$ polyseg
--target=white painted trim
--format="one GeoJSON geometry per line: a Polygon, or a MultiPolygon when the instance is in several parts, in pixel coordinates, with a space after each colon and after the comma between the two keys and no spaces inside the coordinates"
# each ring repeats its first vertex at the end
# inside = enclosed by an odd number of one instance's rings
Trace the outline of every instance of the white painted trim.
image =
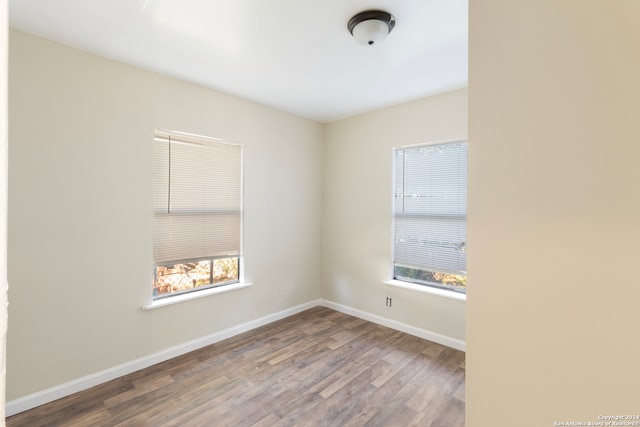
{"type": "Polygon", "coordinates": [[[168,348],[157,353],[128,362],[103,371],[88,375],[66,383],[47,389],[7,402],[5,407],[7,417],[58,399],[134,372],[189,352],[215,343],[290,316],[322,304],[320,300],[315,300],[310,302],[293,307],[213,334],[199,339],[168,348]]]}
{"type": "Polygon", "coordinates": [[[413,326],[400,322],[380,316],[362,311],[330,301],[325,300],[321,300],[321,305],[328,308],[350,315],[384,326],[403,332],[459,350],[466,351],[466,342],[434,332],[413,326]]]}
{"type": "Polygon", "coordinates": [[[84,377],[7,402],[5,410],[7,417],[36,407],[87,389],[181,355],[190,352],[287,317],[317,306],[322,306],[384,326],[463,351],[465,351],[466,345],[463,341],[403,323],[322,299],[317,299],[249,322],[232,327],[205,337],[168,348],[157,353],[134,360],[84,377]]]}
{"type": "Polygon", "coordinates": [[[243,283],[243,282],[220,286],[202,290],[176,295],[155,300],[146,305],[142,306],[142,310],[150,310],[186,301],[188,301],[204,297],[245,288],[251,286],[253,283],[243,283]]]}
{"type": "Polygon", "coordinates": [[[401,281],[393,279],[394,280],[387,280],[383,281],[384,284],[411,290],[430,294],[435,295],[442,297],[466,302],[466,294],[449,290],[436,288],[431,286],[415,284],[415,283],[401,281]]]}

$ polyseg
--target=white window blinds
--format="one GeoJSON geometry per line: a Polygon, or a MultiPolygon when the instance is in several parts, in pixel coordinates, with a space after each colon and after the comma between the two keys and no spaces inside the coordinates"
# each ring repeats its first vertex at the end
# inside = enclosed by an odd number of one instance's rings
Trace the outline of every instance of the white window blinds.
{"type": "Polygon", "coordinates": [[[242,146],[208,138],[157,130],[154,141],[153,212],[153,253],[154,263],[226,256],[239,256],[241,248],[241,218],[242,146]]]}
{"type": "Polygon", "coordinates": [[[454,142],[396,149],[394,153],[394,265],[398,265],[451,274],[466,274],[466,221],[467,199],[467,142],[462,140],[454,142]]]}

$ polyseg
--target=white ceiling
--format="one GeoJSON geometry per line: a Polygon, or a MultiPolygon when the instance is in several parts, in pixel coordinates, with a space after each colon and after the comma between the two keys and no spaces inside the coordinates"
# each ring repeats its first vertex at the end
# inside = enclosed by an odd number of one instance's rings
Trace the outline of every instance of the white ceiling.
{"type": "Polygon", "coordinates": [[[415,99],[467,86],[468,20],[468,0],[10,0],[10,25],[14,28],[109,58],[244,98],[320,122],[327,122],[415,99]],[[380,45],[366,46],[358,44],[347,31],[347,22],[355,14],[366,9],[383,9],[396,17],[396,27],[380,45]]]}

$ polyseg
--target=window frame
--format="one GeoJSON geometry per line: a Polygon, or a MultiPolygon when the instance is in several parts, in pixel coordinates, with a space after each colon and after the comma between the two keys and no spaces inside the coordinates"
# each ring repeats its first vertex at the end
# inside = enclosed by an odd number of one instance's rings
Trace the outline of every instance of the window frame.
{"type": "MultiPolygon", "coordinates": [[[[383,283],[390,285],[431,293],[438,295],[460,300],[466,300],[466,290],[467,292],[466,280],[467,276],[466,267],[462,275],[460,271],[453,271],[445,269],[436,269],[404,262],[396,262],[396,225],[398,213],[396,209],[396,181],[397,177],[396,162],[396,154],[399,150],[403,150],[440,145],[465,143],[467,149],[466,153],[468,161],[468,138],[457,138],[453,139],[393,147],[391,159],[392,163],[392,189],[391,193],[392,213],[392,230],[391,247],[390,280],[385,280],[383,283]],[[396,267],[421,270],[430,273],[450,274],[455,275],[464,276],[464,288],[444,284],[432,281],[408,278],[396,274],[396,267]]],[[[463,245],[463,249],[466,253],[466,232],[467,216],[466,201],[465,204],[465,212],[464,216],[450,215],[464,220],[465,224],[465,241],[463,245]]],[[[415,216],[436,216],[434,215],[421,215],[415,214],[415,216]]],[[[468,194],[468,187],[465,196],[465,201],[468,194]]],[[[406,182],[403,175],[403,185],[406,182]]],[[[467,182],[468,184],[468,173],[466,173],[467,182]]]]}
{"type": "MultiPolygon", "coordinates": [[[[238,156],[238,180],[239,190],[237,196],[238,207],[237,211],[239,223],[238,238],[238,249],[228,253],[222,252],[212,255],[183,259],[156,261],[155,256],[152,256],[151,293],[151,303],[143,306],[145,310],[205,296],[246,287],[252,284],[244,282],[243,234],[244,212],[244,145],[236,142],[200,135],[177,131],[158,128],[153,131],[154,155],[153,161],[154,175],[152,189],[153,198],[156,198],[156,170],[157,166],[156,151],[156,144],[161,140],[168,138],[168,144],[172,144],[171,137],[177,138],[179,143],[183,143],[182,139],[206,146],[213,144],[225,145],[237,147],[239,151],[238,156]],[[235,259],[237,264],[237,275],[235,279],[222,282],[207,284],[172,292],[156,294],[156,286],[157,268],[161,266],[170,266],[194,262],[210,261],[211,275],[211,281],[213,281],[213,263],[219,259],[235,259]]],[[[198,211],[203,216],[214,216],[220,212],[203,208],[198,211]]],[[[186,213],[178,209],[173,212],[169,205],[167,215],[178,215],[186,213]]],[[[163,214],[158,212],[154,202],[151,212],[152,217],[163,214]]],[[[167,170],[171,173],[171,159],[167,170]]],[[[152,234],[156,235],[154,218],[154,230],[152,234]]]]}
{"type": "Polygon", "coordinates": [[[153,264],[153,271],[152,273],[154,286],[157,280],[157,275],[158,267],[167,266],[174,266],[179,264],[183,264],[207,261],[211,262],[210,283],[206,285],[200,285],[190,288],[169,293],[156,294],[155,289],[156,289],[155,285],[153,288],[153,300],[159,300],[189,293],[201,291],[208,289],[235,284],[240,282],[242,268],[241,257],[240,255],[228,256],[220,255],[222,256],[197,258],[159,262],[153,264]],[[220,259],[235,259],[237,264],[237,279],[214,283],[213,281],[213,265],[215,261],[220,259]]]}

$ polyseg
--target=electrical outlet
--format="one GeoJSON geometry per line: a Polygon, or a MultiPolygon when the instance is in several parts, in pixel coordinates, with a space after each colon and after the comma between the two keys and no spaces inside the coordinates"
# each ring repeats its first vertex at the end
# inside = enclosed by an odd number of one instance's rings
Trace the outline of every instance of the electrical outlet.
{"type": "Polygon", "coordinates": [[[386,299],[386,305],[387,307],[391,307],[392,305],[392,298],[388,297],[386,299]]]}
{"type": "Polygon", "coordinates": [[[284,297],[285,295],[285,287],[284,285],[280,285],[279,288],[279,295],[280,297],[284,297]]]}

